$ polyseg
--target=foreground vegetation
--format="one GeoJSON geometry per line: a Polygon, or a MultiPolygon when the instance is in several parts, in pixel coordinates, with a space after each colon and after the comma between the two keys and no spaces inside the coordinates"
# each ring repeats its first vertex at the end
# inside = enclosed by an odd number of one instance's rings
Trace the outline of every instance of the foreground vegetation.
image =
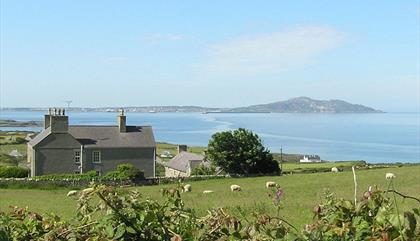
{"type": "MultiPolygon", "coordinates": [[[[55,215],[41,215],[22,208],[14,207],[12,211],[5,213],[0,213],[0,240],[24,240],[28,239],[57,240],[174,240],[293,240],[298,241],[313,240],[417,240],[420,236],[419,218],[420,210],[416,208],[405,210],[399,208],[397,198],[407,197],[395,191],[393,183],[394,174],[387,174],[388,186],[385,192],[373,187],[363,190],[363,194],[351,201],[337,198],[333,193],[327,193],[319,204],[314,203],[313,213],[314,219],[303,227],[298,227],[289,222],[281,212],[290,208],[282,206],[285,190],[279,186],[267,190],[270,204],[276,211],[256,210],[248,212],[238,208],[238,213],[229,213],[223,208],[217,208],[209,209],[206,215],[198,215],[194,210],[187,207],[181,197],[182,186],[162,189],[163,199],[160,203],[151,198],[143,198],[139,192],[135,191],[128,193],[101,186],[96,186],[79,191],[77,211],[68,222],[55,215]]],[[[68,196],[77,195],[75,191],[71,191],[68,196]]],[[[420,200],[415,198],[409,198],[417,202],[420,200]]],[[[233,195],[240,195],[240,192],[234,192],[233,195]]]]}
{"type": "MultiPolygon", "coordinates": [[[[207,210],[214,207],[226,207],[231,213],[242,212],[249,214],[256,211],[267,212],[276,212],[267,198],[267,190],[264,185],[268,181],[274,181],[284,189],[284,195],[282,201],[283,209],[280,213],[292,223],[299,227],[310,222],[313,216],[312,209],[316,202],[320,202],[323,195],[327,189],[341,197],[348,199],[353,197],[352,172],[343,172],[339,173],[320,173],[265,177],[220,179],[191,182],[193,192],[182,194],[186,207],[192,208],[200,215],[205,215],[207,210]],[[242,189],[241,193],[232,193],[228,187],[233,184],[241,185],[242,189]],[[215,192],[208,195],[204,195],[203,190],[211,190],[215,192]]],[[[67,219],[73,216],[76,209],[75,201],[65,196],[69,189],[44,190],[34,189],[0,189],[0,210],[6,210],[11,205],[23,207],[29,206],[31,210],[43,213],[55,213],[67,219]],[[48,205],[45,205],[45,200],[48,200],[48,205]]],[[[396,174],[395,185],[396,189],[404,193],[419,197],[420,183],[420,165],[411,167],[396,167],[384,169],[364,170],[357,171],[358,185],[358,193],[359,197],[370,186],[376,185],[382,189],[386,189],[388,183],[385,177],[385,172],[392,172],[396,174]]],[[[167,184],[167,185],[121,188],[125,190],[135,190],[140,192],[143,197],[148,197],[152,199],[162,201],[160,189],[165,188],[173,188],[177,184],[167,184]]],[[[408,210],[417,204],[410,199],[399,202],[401,210],[408,210]]]]}
{"type": "MultiPolygon", "coordinates": [[[[79,240],[227,240],[239,239],[250,240],[271,240],[276,239],[299,240],[411,240],[419,236],[418,222],[420,198],[416,196],[420,187],[420,165],[402,166],[393,166],[387,169],[372,169],[364,162],[317,163],[306,164],[281,162],[284,172],[291,175],[217,179],[189,182],[193,191],[181,194],[183,182],[154,186],[115,188],[95,185],[78,193],[77,204],[71,196],[77,192],[64,189],[43,190],[31,189],[14,189],[6,184],[1,186],[9,189],[0,189],[0,240],[14,239],[79,240]],[[349,170],[356,165],[358,181],[357,198],[353,193],[353,175],[349,170]],[[278,183],[274,189],[267,189],[265,184],[269,181],[278,183]],[[232,192],[230,188],[232,184],[239,185],[240,192],[232,192]],[[394,184],[394,173],[385,181],[385,172],[394,172],[397,177],[394,184]],[[402,193],[393,192],[394,185],[402,193]],[[402,194],[415,195],[409,199],[402,194]],[[30,211],[15,206],[29,207],[30,211]],[[346,199],[336,199],[335,195],[346,199]]],[[[267,149],[263,147],[259,138],[251,132],[240,129],[234,132],[227,132],[213,135],[207,151],[209,159],[228,173],[259,174],[278,169],[278,163],[267,149]]],[[[133,167],[124,166],[116,171],[107,174],[112,180],[133,176],[140,177],[141,172],[133,167]]],[[[80,175],[52,175],[39,178],[66,180],[85,178],[88,183],[97,174],[93,172],[80,175]]],[[[158,154],[166,150],[177,146],[167,144],[158,144],[158,154]]],[[[14,169],[9,168],[1,173],[16,173],[14,169]]],[[[202,152],[203,148],[193,148],[194,152],[202,152]]]]}

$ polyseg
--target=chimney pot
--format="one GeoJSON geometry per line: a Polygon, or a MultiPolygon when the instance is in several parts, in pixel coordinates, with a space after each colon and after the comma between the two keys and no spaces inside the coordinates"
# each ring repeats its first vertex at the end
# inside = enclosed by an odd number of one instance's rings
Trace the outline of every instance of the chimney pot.
{"type": "Polygon", "coordinates": [[[50,119],[51,113],[52,111],[50,107],[48,110],[48,112],[45,116],[44,114],[44,129],[48,129],[46,128],[50,127],[50,119]]]}
{"type": "Polygon", "coordinates": [[[188,145],[178,145],[178,154],[184,151],[187,152],[188,147],[186,146],[188,145]]]}
{"type": "Polygon", "coordinates": [[[117,117],[118,125],[119,130],[121,133],[126,132],[126,116],[124,114],[124,109],[120,109],[120,113],[117,117]]]}
{"type": "Polygon", "coordinates": [[[68,116],[64,116],[64,109],[60,108],[53,108],[53,112],[52,115],[46,115],[45,118],[45,124],[46,128],[50,127],[52,133],[67,133],[69,124],[68,121],[68,116]],[[49,121],[46,120],[48,119],[49,121]]]}

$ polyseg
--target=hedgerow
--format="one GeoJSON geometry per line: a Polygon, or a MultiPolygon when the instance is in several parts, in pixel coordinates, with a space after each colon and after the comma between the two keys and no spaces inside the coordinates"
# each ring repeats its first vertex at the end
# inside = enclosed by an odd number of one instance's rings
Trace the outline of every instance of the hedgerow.
{"type": "Polygon", "coordinates": [[[418,224],[420,212],[418,208],[400,214],[395,200],[400,196],[419,200],[399,193],[392,188],[385,191],[370,187],[356,202],[337,198],[333,193],[327,193],[323,202],[314,208],[314,220],[303,228],[297,228],[282,217],[280,213],[283,191],[281,187],[274,188],[267,194],[279,211],[275,213],[253,213],[251,218],[231,214],[222,208],[208,210],[208,214],[204,216],[197,216],[193,210],[185,207],[182,197],[182,182],[177,188],[163,189],[161,194],[165,196],[163,203],[143,197],[137,191],[127,192],[102,185],[98,185],[79,191],[76,197],[78,206],[76,215],[68,222],[55,215],[43,215],[30,211],[26,208],[13,207],[11,211],[0,213],[0,240],[169,240],[173,241],[192,240],[198,241],[227,240],[293,240],[297,241],[316,240],[419,240],[420,232],[418,224]]]}
{"type": "Polygon", "coordinates": [[[28,177],[29,171],[29,169],[21,167],[13,166],[0,166],[0,178],[23,178],[28,177]]]}
{"type": "Polygon", "coordinates": [[[144,179],[144,173],[133,165],[131,164],[120,164],[115,171],[109,172],[102,176],[99,176],[95,170],[92,170],[82,174],[55,174],[39,176],[34,177],[31,179],[40,180],[64,180],[68,181],[75,180],[95,180],[99,181],[101,180],[105,181],[110,180],[127,180],[140,179],[144,179]]]}

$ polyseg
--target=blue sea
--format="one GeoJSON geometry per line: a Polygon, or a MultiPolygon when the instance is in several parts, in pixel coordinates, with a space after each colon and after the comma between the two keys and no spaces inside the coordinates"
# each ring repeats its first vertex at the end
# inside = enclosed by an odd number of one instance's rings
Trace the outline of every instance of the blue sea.
{"type": "MultiPolygon", "coordinates": [[[[316,154],[320,155],[323,160],[363,160],[373,163],[400,162],[420,162],[420,113],[384,113],[362,114],[299,114],[265,113],[252,114],[248,113],[229,114],[212,113],[208,114],[194,113],[132,113],[127,114],[127,122],[131,125],[151,125],[154,130],[156,140],[162,142],[206,146],[212,134],[221,131],[234,129],[240,127],[249,129],[257,133],[268,148],[274,152],[279,152],[281,147],[285,153],[316,154]]],[[[116,113],[102,112],[68,112],[70,124],[88,124],[103,125],[116,124],[116,113]]],[[[7,111],[0,111],[0,119],[11,119],[23,121],[34,120],[42,121],[44,112],[29,111],[25,112],[7,111]]],[[[2,130],[33,130],[38,131],[42,128],[0,128],[2,130]]]]}

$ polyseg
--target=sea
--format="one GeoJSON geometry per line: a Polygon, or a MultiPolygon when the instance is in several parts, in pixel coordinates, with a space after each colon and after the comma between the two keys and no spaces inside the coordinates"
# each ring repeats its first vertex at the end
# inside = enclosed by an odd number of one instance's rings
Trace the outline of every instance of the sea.
{"type": "MultiPolygon", "coordinates": [[[[350,160],[364,160],[371,163],[392,163],[396,162],[411,163],[420,163],[420,113],[364,113],[338,114],[264,113],[141,113],[127,112],[127,125],[152,125],[156,141],[197,146],[206,146],[212,135],[217,132],[236,129],[241,127],[251,130],[259,135],[265,146],[273,152],[280,152],[289,153],[319,155],[323,160],[337,161],[350,160]]],[[[67,112],[70,124],[85,125],[109,125],[116,124],[116,112],[67,112]]],[[[0,111],[0,119],[9,119],[21,121],[42,121],[45,112],[37,111],[0,111]]],[[[40,131],[42,127],[0,127],[1,130],[11,131],[15,130],[40,131]]]]}

